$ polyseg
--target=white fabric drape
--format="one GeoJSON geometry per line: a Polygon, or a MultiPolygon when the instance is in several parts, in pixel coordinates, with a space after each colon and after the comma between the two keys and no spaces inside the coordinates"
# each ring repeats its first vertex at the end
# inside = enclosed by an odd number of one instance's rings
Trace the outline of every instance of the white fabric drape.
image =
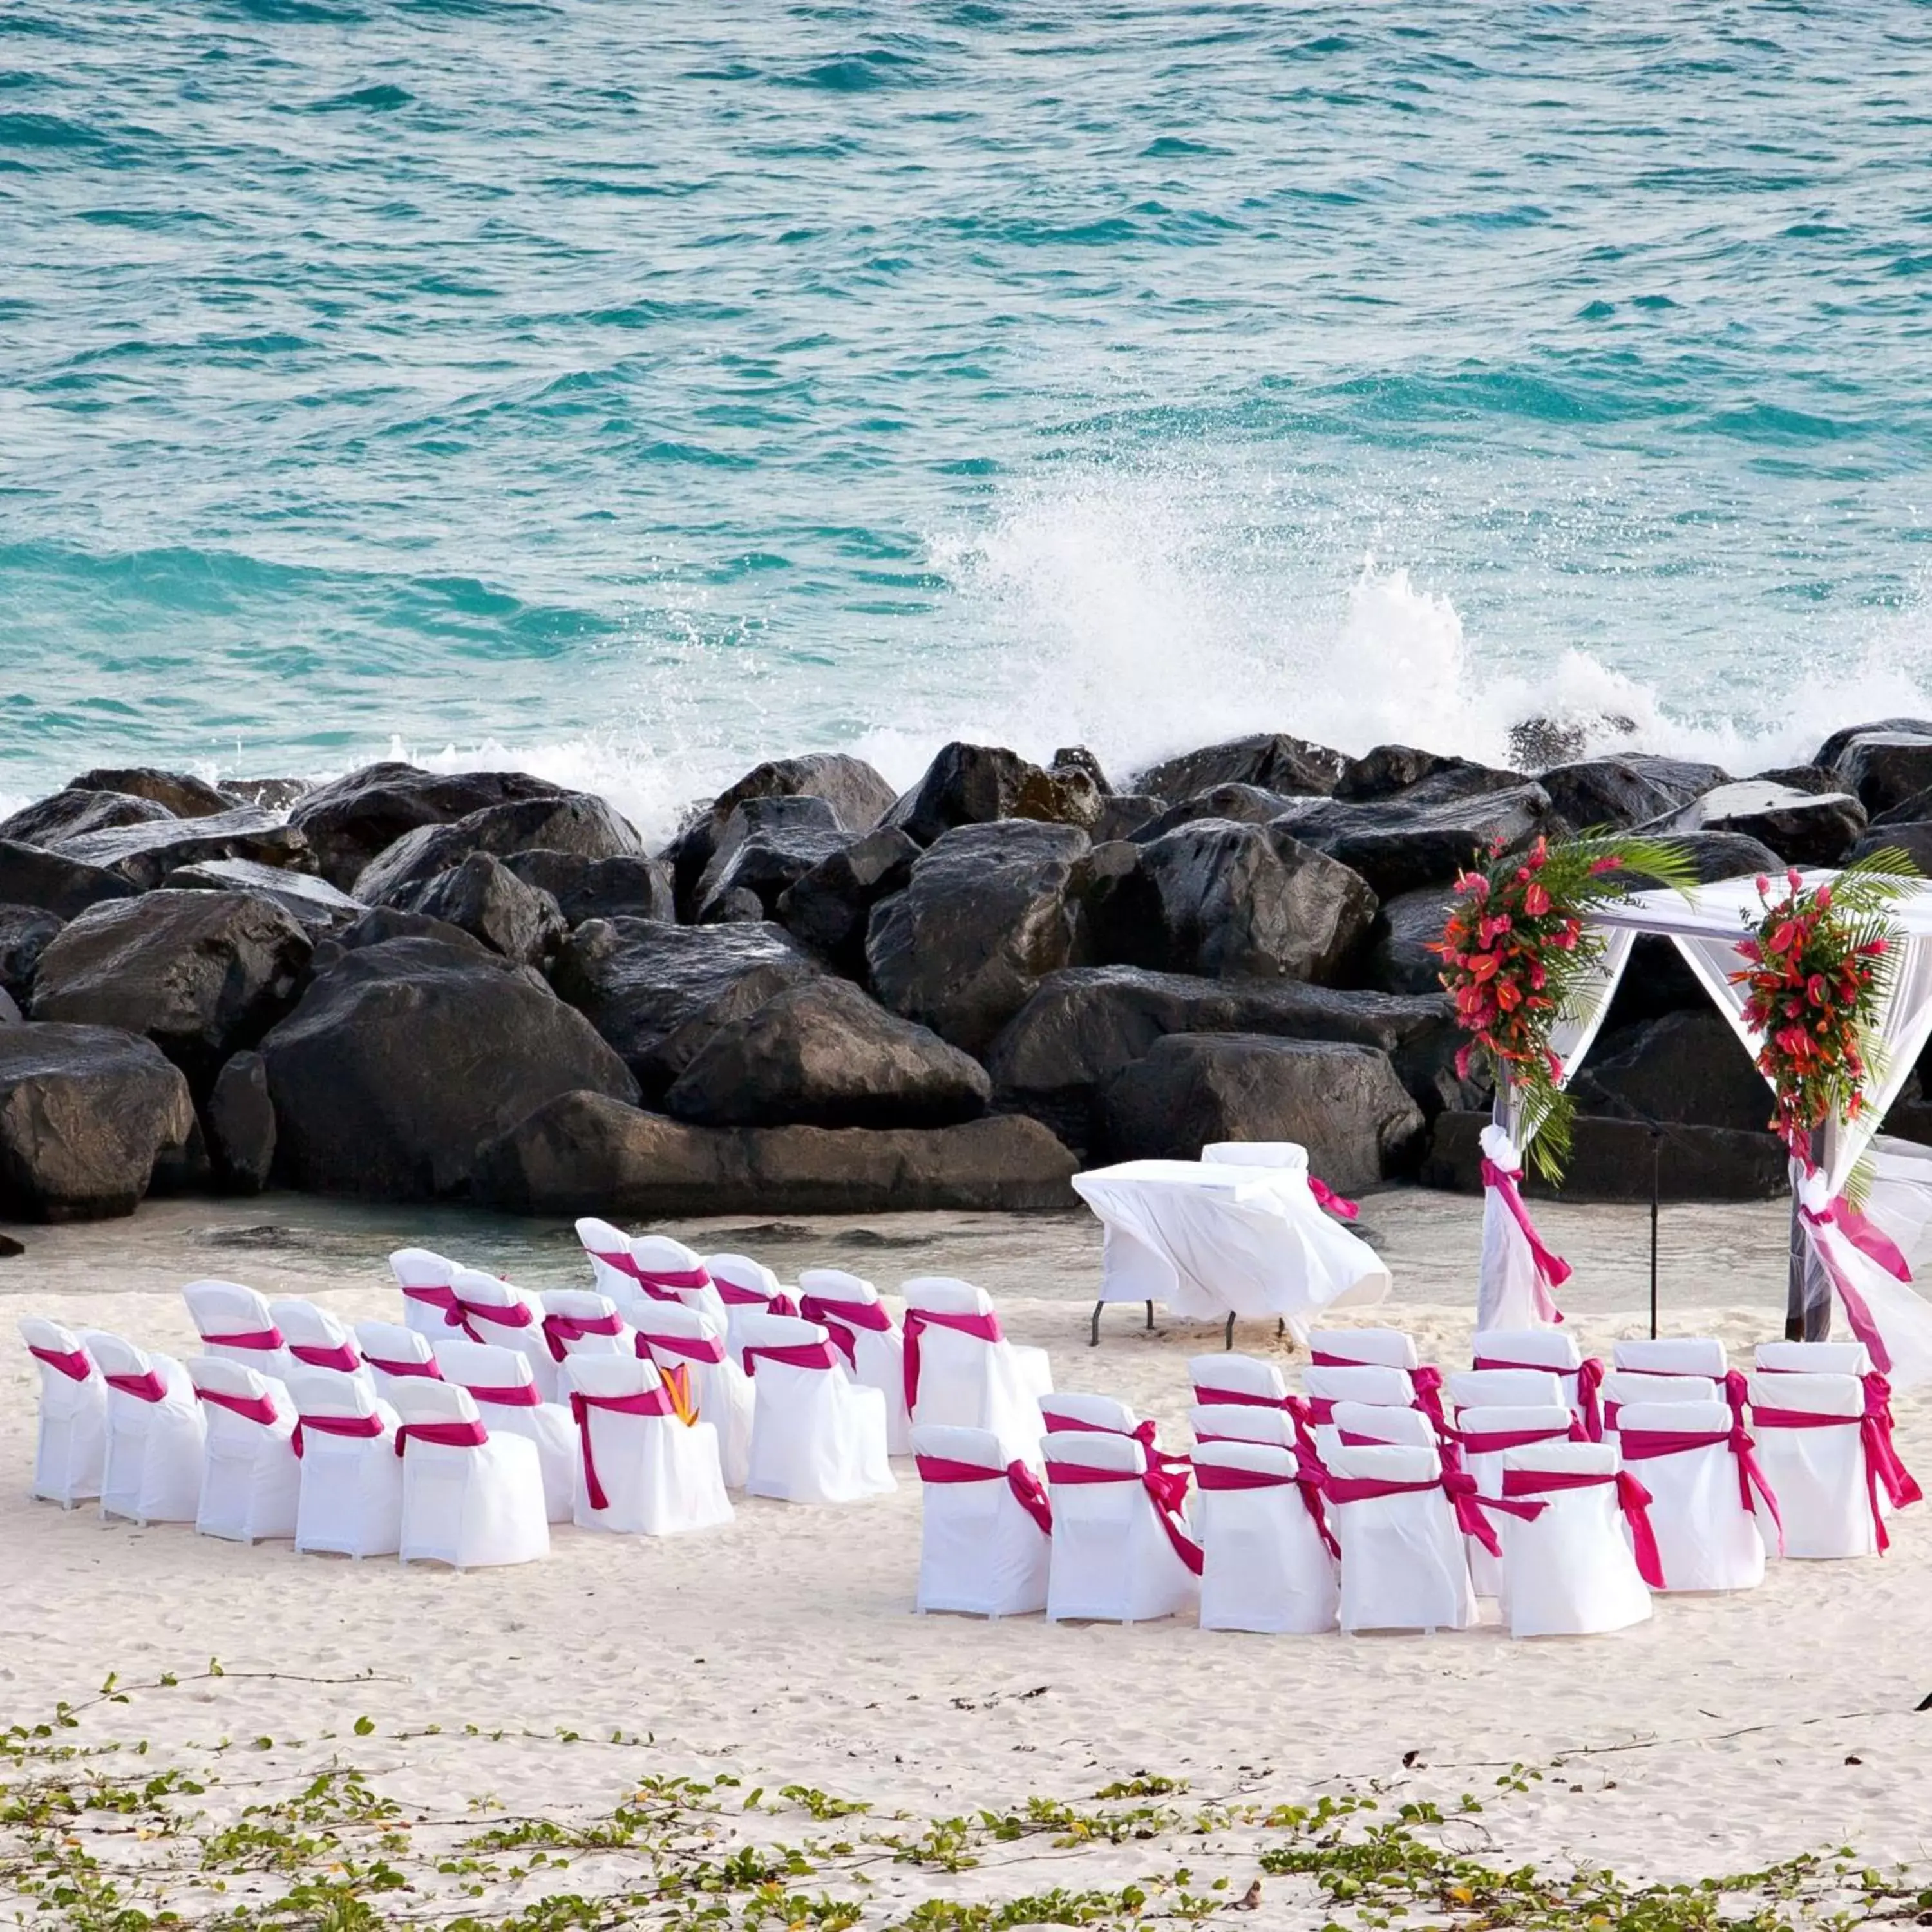
{"type": "MultiPolygon", "coordinates": [[[[1486,1184],[1478,1290],[1477,1332],[1524,1330],[1546,1325],[1538,1285],[1536,1264],[1529,1241],[1497,1188],[1486,1184]]],[[[1484,1130],[1480,1139],[1484,1154],[1497,1166],[1511,1172],[1522,1167],[1522,1154],[1502,1125],[1492,1124],[1484,1130]]]]}

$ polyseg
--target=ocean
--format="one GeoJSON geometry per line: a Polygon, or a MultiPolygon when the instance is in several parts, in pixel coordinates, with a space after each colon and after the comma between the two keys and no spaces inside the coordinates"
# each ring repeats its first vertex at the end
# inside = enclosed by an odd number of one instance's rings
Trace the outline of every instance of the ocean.
{"type": "Polygon", "coordinates": [[[1094,748],[1116,775],[1192,742],[1274,728],[1360,750],[1390,738],[1500,759],[1512,722],[1538,712],[1747,772],[1802,757],[1838,723],[1932,706],[1926,568],[1932,436],[1932,10],[1922,4],[1042,4],[638,5],[634,0],[0,0],[0,794],[18,800],[103,761],[314,776],[393,754],[443,765],[512,762],[608,792],[650,831],[762,756],[852,748],[905,782],[947,737],[1094,748]]]}

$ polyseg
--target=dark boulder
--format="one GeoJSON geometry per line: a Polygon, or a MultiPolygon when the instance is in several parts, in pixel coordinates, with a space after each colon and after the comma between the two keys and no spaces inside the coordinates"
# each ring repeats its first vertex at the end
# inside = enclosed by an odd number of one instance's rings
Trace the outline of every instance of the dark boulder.
{"type": "Polygon", "coordinates": [[[157,887],[168,873],[183,866],[212,860],[240,859],[299,872],[313,870],[312,856],[302,832],[278,822],[258,807],[244,805],[222,813],[188,819],[171,818],[80,834],[61,841],[57,848],[62,856],[113,872],[143,892],[157,887]]]}
{"type": "MultiPolygon", "coordinates": [[[[1688,861],[1699,883],[1710,884],[1727,879],[1781,871],[1784,862],[1760,839],[1730,830],[1667,833],[1668,842],[1688,861]]],[[[1642,874],[1632,873],[1633,884],[1641,886],[1646,883],[1642,874]]]]}
{"type": "Polygon", "coordinates": [[[1839,728],[1826,738],[1810,762],[1828,770],[1834,770],[1840,758],[1854,739],[1870,734],[1932,737],[1932,718],[1896,717],[1855,724],[1839,728]]]}
{"type": "Polygon", "coordinates": [[[1183,800],[1222,784],[1242,784],[1292,796],[1325,795],[1331,791],[1348,761],[1341,753],[1283,734],[1258,734],[1176,755],[1142,772],[1132,782],[1132,789],[1170,800],[1183,800]]]}
{"type": "Polygon", "coordinates": [[[1170,1034],[1256,1034],[1279,1038],[1335,1041],[1373,1047],[1388,1055],[1406,1089],[1427,1114],[1449,1106],[1475,1106],[1478,1090],[1455,1078],[1453,1061],[1462,1040],[1448,996],[1403,998],[1372,992],[1346,992],[1289,981],[1227,982],[1119,967],[1072,969],[1050,976],[995,1042],[985,1060],[994,1082],[995,1108],[1037,1118],[1071,1144],[1086,1148],[1094,1138],[1094,1108],[1100,1089],[1126,1064],[1146,1057],[1157,1040],[1170,1034]]]}
{"type": "Polygon", "coordinates": [[[1703,1007],[1667,1013],[1648,1024],[1604,1035],[1596,1042],[1573,1078],[1572,1086],[1580,1109],[1592,1114],[1756,1131],[1766,1129],[1772,1107],[1771,1090],[1734,1032],[1706,1000],[1703,1007]]]}
{"type": "Polygon", "coordinates": [[[178,868],[166,876],[162,886],[172,890],[244,891],[278,905],[314,935],[331,932],[362,916],[366,908],[317,875],[266,866],[248,860],[212,860],[178,868]]]}
{"type": "Polygon", "coordinates": [[[1351,802],[1370,802],[1406,795],[1426,784],[1430,799],[1439,802],[1513,789],[1528,782],[1524,774],[1489,767],[1466,759],[1396,744],[1377,746],[1364,757],[1350,760],[1335,784],[1333,796],[1351,802]]]}
{"type": "MultiPolygon", "coordinates": [[[[1636,1122],[1586,1115],[1575,1120],[1572,1155],[1559,1192],[1568,1201],[1629,1202],[1648,1201],[1654,1177],[1660,1198],[1667,1202],[1773,1200],[1789,1195],[1787,1158],[1781,1143],[1772,1134],[1711,1127],[1673,1126],[1657,1143],[1649,1127],[1636,1122]]],[[[1482,1112],[1445,1112],[1436,1120],[1420,1177],[1424,1185],[1472,1195],[1481,1192],[1480,1135],[1490,1117],[1482,1112]]],[[[1529,1168],[1524,1192],[1547,1199],[1556,1194],[1529,1168]]]]}
{"type": "Polygon", "coordinates": [[[818,976],[822,970],[778,926],[749,922],[697,928],[622,917],[587,922],[570,934],[551,964],[551,981],[560,996],[583,1013],[600,1035],[622,1057],[649,1099],[659,1099],[718,1027],[745,1016],[787,987],[818,976]]]}
{"type": "Polygon", "coordinates": [[[217,1181],[230,1191],[251,1196],[266,1187],[272,1173],[276,1142],[275,1116],[268,1087],[266,1064],[259,1053],[250,1052],[235,1054],[222,1066],[214,1082],[205,1110],[205,1122],[210,1154],[217,1181]]]}
{"type": "Polygon", "coordinates": [[[152,768],[95,768],[69,781],[71,789],[128,795],[150,801],[176,818],[195,818],[226,814],[246,799],[191,776],[152,768]]]}
{"type": "Polygon", "coordinates": [[[746,888],[734,887],[716,895],[706,904],[705,923],[761,923],[766,920],[766,909],[758,894],[746,888]]]}
{"type": "Polygon", "coordinates": [[[1870,828],[1847,854],[1846,862],[1851,862],[1884,850],[1901,851],[1921,874],[1932,878],[1932,820],[1903,823],[1892,822],[1870,828]]]}
{"type": "Polygon", "coordinates": [[[13,1024],[22,1023],[23,1018],[22,1010],[12,996],[3,986],[0,986],[0,1024],[13,1024]]]}
{"type": "Polygon", "coordinates": [[[881,900],[904,889],[922,849],[907,834],[895,828],[881,826],[835,850],[796,878],[778,897],[775,909],[777,919],[796,938],[844,974],[860,977],[866,971],[865,944],[872,908],[881,900]]]}
{"type": "Polygon", "coordinates": [[[563,788],[530,774],[514,772],[434,774],[404,763],[391,761],[363,767],[306,792],[290,809],[290,822],[308,837],[322,875],[341,890],[351,890],[364,866],[406,833],[424,826],[450,824],[488,806],[530,800],[562,797],[563,788]]]}
{"type": "Polygon", "coordinates": [[[1382,905],[1361,976],[1367,986],[1390,994],[1426,995],[1440,992],[1443,961],[1429,948],[1440,939],[1457,896],[1453,886],[1433,886],[1401,895],[1382,905]]]}
{"type": "Polygon", "coordinates": [[[288,777],[223,778],[218,789],[242,802],[254,804],[272,812],[286,812],[315,788],[309,780],[288,777]]]}
{"type": "Polygon", "coordinates": [[[976,1118],[986,1111],[991,1083],[978,1064],[926,1028],[891,1015],[849,981],[827,976],[788,987],[749,1013],[721,1025],[703,1044],[664,1096],[664,1111],[683,1120],[715,1126],[760,1126],[802,1124],[833,1127],[939,1126],[976,1118]]]}
{"type": "Polygon", "coordinates": [[[292,1005],[311,952],[310,939],[286,911],[246,893],[162,890],[92,908],[67,925],[41,955],[35,976],[32,1010],[35,1020],[116,1028],[148,1038],[202,1090],[230,1054],[251,1046],[292,1005]]]}
{"type": "Polygon", "coordinates": [[[128,794],[70,788],[27,806],[0,822],[0,838],[49,848],[64,838],[87,832],[171,819],[176,815],[149,800],[128,794]]]}
{"type": "Polygon", "coordinates": [[[1645,827],[1646,832],[1726,831],[1758,839],[1787,862],[1802,866],[1837,866],[1866,830],[1866,813],[1857,800],[1845,792],[1814,794],[1760,781],[1743,781],[1716,788],[1667,818],[1645,827]]]}
{"type": "Polygon", "coordinates": [[[1792,790],[1815,794],[1834,792],[1841,789],[1835,773],[1823,767],[1811,764],[1792,766],[1774,768],[1754,775],[1756,782],[1780,785],[1792,790]]]}
{"type": "Polygon", "coordinates": [[[940,836],[914,866],[907,889],[874,908],[866,950],[872,987],[883,1004],[969,1052],[979,1054],[1030,996],[1042,976],[1069,963],[1073,935],[1066,892],[1076,866],[1089,848],[1085,832],[1067,826],[1005,819],[992,824],[961,826],[940,836]]]}
{"type": "Polygon", "coordinates": [[[1932,725],[1913,725],[1910,729],[1868,728],[1836,736],[1822,748],[1815,762],[1832,770],[1844,789],[1855,794],[1870,814],[1882,814],[1932,787],[1932,725]]]}
{"type": "Polygon", "coordinates": [[[1101,1100],[1105,1146],[1109,1158],[1196,1160],[1206,1143],[1229,1140],[1288,1140],[1306,1146],[1311,1171],[1344,1193],[1371,1186],[1412,1166],[1420,1154],[1424,1118],[1399,1080],[1386,1054],[1370,1046],[1242,1034],[1168,1036],[1154,1042],[1145,1057],[1124,1068],[1108,1082],[1101,1100]]]}
{"type": "Polygon", "coordinates": [[[951,829],[1010,820],[1035,820],[1088,828],[1097,820],[1102,808],[1102,794],[1090,775],[1078,768],[1048,772],[1004,748],[981,746],[956,741],[943,748],[916,786],[896,801],[880,822],[902,830],[922,846],[930,846],[951,829]]]}
{"type": "Polygon", "coordinates": [[[476,1198],[498,1209],[559,1218],[592,1213],[635,1220],[743,1213],[770,1216],[911,1211],[1012,1211],[1077,1206],[1070,1183],[1078,1163],[1039,1123],[1011,1117],[932,1129],[830,1129],[802,1126],[724,1130],[688,1125],[590,1094],[569,1094],[526,1117],[482,1154],[474,1181],[476,1198]]]}
{"type": "Polygon", "coordinates": [[[0,902],[40,909],[69,920],[93,904],[134,896],[136,889],[119,874],[34,847],[11,842],[0,842],[0,902]]]}
{"type": "Polygon", "coordinates": [[[548,893],[529,885],[490,854],[478,850],[410,893],[405,910],[456,926],[516,964],[538,964],[550,957],[568,929],[556,902],[548,893]]]}
{"type": "MultiPolygon", "coordinates": [[[[1542,772],[1537,779],[1550,796],[1555,810],[1572,827],[1580,831],[1603,826],[1624,830],[1659,818],[1690,803],[1699,791],[1688,786],[1670,783],[1646,772],[1640,758],[1604,758],[1557,766],[1542,772]]],[[[1711,767],[1713,784],[1723,782],[1724,774],[1711,767]]]]}
{"type": "Polygon", "coordinates": [[[566,924],[574,926],[590,919],[625,916],[669,921],[676,918],[670,869],[665,862],[632,854],[592,860],[577,854],[540,848],[507,855],[502,862],[526,884],[550,894],[556,900],[566,924]]]}
{"type": "Polygon", "coordinates": [[[783,892],[814,866],[850,843],[853,836],[839,827],[830,804],[818,797],[802,796],[748,799],[734,808],[718,836],[712,856],[700,880],[696,895],[696,917],[700,923],[726,916],[722,908],[733,893],[749,893],[758,905],[754,917],[770,918],[783,892]]]}
{"type": "Polygon", "coordinates": [[[473,935],[441,920],[398,908],[383,908],[368,910],[359,918],[318,943],[310,964],[316,974],[330,969],[342,954],[404,938],[430,939],[488,961],[499,962],[502,957],[473,935]]]}
{"type": "Polygon", "coordinates": [[[1103,797],[1100,813],[1090,830],[1090,836],[1096,844],[1127,838],[1163,811],[1166,802],[1150,794],[1116,794],[1103,797]]]}
{"type": "Polygon", "coordinates": [[[367,904],[403,903],[413,889],[459,865],[474,851],[500,857],[537,848],[572,853],[592,860],[624,855],[641,856],[641,846],[634,830],[601,799],[583,794],[569,794],[489,806],[448,824],[420,826],[385,849],[358,874],[352,890],[367,904]]]}
{"type": "Polygon", "coordinates": [[[838,827],[854,836],[871,830],[896,801],[894,788],[871,764],[848,754],[820,753],[764,763],[752,769],[691,817],[665,854],[673,867],[680,913],[688,918],[694,915],[698,883],[712,860],[719,835],[736,808],[751,800],[785,796],[816,797],[826,802],[838,827]]]}
{"type": "Polygon", "coordinates": [[[1709,996],[1672,940],[1658,934],[1639,934],[1604,1022],[1604,1038],[1676,1011],[1712,1011],[1709,996]]]}
{"type": "Polygon", "coordinates": [[[637,1099],[636,1082],[581,1016],[555,998],[535,974],[478,950],[409,938],[340,952],[312,982],[295,1011],[268,1033],[261,1046],[277,1124],[277,1168],[291,1185],[316,1192],[391,1199],[426,1199],[463,1193],[482,1148],[549,1100],[583,1088],[626,1103],[637,1099]]]}
{"type": "Polygon", "coordinates": [[[0,987],[23,1005],[28,1000],[39,958],[66,922],[41,908],[0,903],[0,987]]]}
{"type": "Polygon", "coordinates": [[[1056,748],[1048,768],[1050,773],[1062,776],[1076,772],[1086,775],[1103,797],[1112,795],[1113,789],[1096,754],[1084,746],[1056,748]]]}
{"type": "Polygon", "coordinates": [[[0,1028],[0,1214],[10,1220],[49,1222],[86,1220],[132,1214],[164,1166],[185,1162],[200,1146],[199,1131],[187,1082],[151,1042],[120,1030],[86,1025],[24,1024],[0,1028]]]}
{"type": "MultiPolygon", "coordinates": [[[[1130,834],[1135,843],[1147,843],[1183,826],[1202,820],[1219,820],[1260,825],[1270,823],[1294,812],[1299,802],[1292,796],[1246,784],[1228,784],[1215,787],[1153,814],[1130,834]]],[[[1096,830],[1094,842],[1101,842],[1096,830]]]]}
{"type": "Polygon", "coordinates": [[[1356,804],[1333,800],[1322,802],[1288,821],[1295,837],[1326,852],[1361,875],[1381,898],[1453,880],[1458,872],[1484,862],[1492,841],[1500,838],[1507,848],[1525,844],[1539,833],[1557,834],[1564,829],[1546,792],[1534,783],[1466,796],[1435,797],[1426,778],[1408,793],[1383,801],[1356,804]]]}
{"type": "Polygon", "coordinates": [[[1201,819],[1136,848],[1138,862],[1102,892],[1089,891],[1082,902],[1096,961],[1221,977],[1286,977],[1328,982],[1336,978],[1360,947],[1375,917],[1376,897],[1360,876],[1276,826],[1201,819]]]}

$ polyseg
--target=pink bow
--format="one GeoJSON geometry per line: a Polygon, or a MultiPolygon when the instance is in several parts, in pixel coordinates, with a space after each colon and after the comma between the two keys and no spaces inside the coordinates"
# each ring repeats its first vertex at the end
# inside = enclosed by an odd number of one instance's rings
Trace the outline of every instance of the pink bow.
{"type": "Polygon", "coordinates": [[[480,1340],[469,1327],[462,1306],[452,1288],[446,1285],[404,1284],[400,1290],[404,1298],[438,1310],[443,1316],[446,1326],[459,1328],[472,1340],[480,1340]]]}
{"type": "Polygon", "coordinates": [[[1325,1487],[1328,1502],[1340,1505],[1439,1490],[1446,1494],[1462,1533],[1474,1538],[1490,1555],[1500,1557],[1501,1546],[1494,1528],[1487,1519],[1475,1482],[1450,1456],[1445,1455],[1440,1473],[1432,1479],[1402,1484],[1375,1478],[1329,1477],[1325,1487]]]}
{"type": "Polygon", "coordinates": [[[843,1300],[809,1294],[801,1298],[797,1306],[800,1317],[826,1328],[832,1342],[844,1355],[849,1365],[856,1369],[856,1334],[857,1331],[890,1334],[892,1324],[886,1311],[879,1303],[843,1300]]]}
{"type": "Polygon", "coordinates": [[[1004,1478],[1012,1494],[1044,1534],[1052,1535],[1052,1523],[1050,1502],[1046,1490],[1025,1462],[1016,1459],[1001,1470],[949,1459],[920,1455],[915,1462],[922,1483],[948,1484],[995,1480],[1004,1478]]]}
{"type": "Polygon", "coordinates": [[[1473,1366],[1477,1370],[1511,1370],[1556,1374],[1563,1379],[1576,1381],[1576,1391],[1573,1400],[1580,1411],[1585,1441],[1602,1442],[1605,1424],[1600,1394],[1606,1372],[1604,1363],[1597,1358],[1584,1358],[1575,1369],[1564,1368],[1544,1363],[1515,1360],[1479,1355],[1474,1359],[1473,1366]]]}
{"type": "Polygon", "coordinates": [[[1502,1498],[1487,1499],[1488,1505],[1526,1521],[1534,1521],[1548,1506],[1546,1502],[1530,1499],[1550,1493],[1614,1484],[1618,1502],[1628,1525],[1636,1567],[1645,1582],[1654,1590],[1665,1588],[1660,1556],[1648,1510],[1653,1499],[1648,1490],[1634,1476],[1624,1471],[1594,1472],[1506,1469],[1502,1474],[1502,1498]]]}
{"type": "Polygon", "coordinates": [[[1741,1503],[1748,1515],[1754,1510],[1754,1492],[1761,1498],[1776,1529],[1780,1554],[1784,1546],[1782,1523],[1776,1496],[1755,1454],[1752,1438],[1740,1422],[1734,1421],[1728,1432],[1721,1435],[1689,1430],[1621,1430],[1619,1438],[1622,1454],[1626,1462],[1634,1462],[1720,1445],[1727,1447],[1736,1460],[1741,1503]]]}
{"type": "Polygon", "coordinates": [[[670,1390],[661,1383],[650,1390],[620,1396],[592,1396],[573,1391],[569,1404],[580,1434],[587,1500],[593,1509],[602,1510],[608,1508],[608,1497],[601,1482],[595,1465],[590,1419],[592,1411],[643,1417],[673,1416],[676,1412],[670,1390]]]}
{"type": "Polygon", "coordinates": [[[291,1446],[298,1460],[304,1455],[304,1437],[306,1432],[345,1438],[374,1439],[382,1436],[386,1426],[381,1418],[374,1415],[299,1417],[291,1439],[291,1446]]]}
{"type": "Polygon", "coordinates": [[[1302,1501],[1329,1555],[1339,1559],[1340,1550],[1327,1518],[1322,1498],[1327,1475],[1319,1462],[1310,1453],[1298,1450],[1295,1472],[1286,1474],[1216,1463],[1197,1463],[1193,1466],[1196,1486],[1204,1492],[1224,1492],[1293,1486],[1298,1490],[1302,1501]]]}
{"type": "MultiPolygon", "coordinates": [[[[680,1270],[649,1270],[634,1264],[631,1273],[644,1292],[652,1298],[668,1300],[681,1300],[684,1294],[714,1286],[712,1276],[704,1268],[680,1270]]],[[[723,1284],[716,1284],[723,1294],[723,1284]]]]}
{"type": "Polygon", "coordinates": [[[1150,1466],[1140,1472],[1124,1468],[1102,1468],[1083,1464],[1064,1464],[1049,1461],[1046,1466],[1048,1481],[1054,1486],[1140,1482],[1154,1503],[1158,1520],[1177,1556],[1195,1576],[1202,1575],[1204,1558],[1200,1546],[1188,1534],[1181,1512],[1189,1482],[1186,1474],[1150,1466]]]}
{"type": "Polygon", "coordinates": [[[356,1349],[347,1343],[326,1346],[316,1344],[290,1343],[290,1353],[293,1359],[306,1365],[352,1374],[362,1366],[362,1359],[356,1349]]]}
{"type": "Polygon", "coordinates": [[[602,1316],[581,1317],[551,1313],[544,1315],[542,1324],[544,1340],[554,1360],[560,1363],[566,1358],[571,1342],[590,1336],[616,1337],[622,1334],[624,1324],[615,1310],[602,1316]]]}
{"type": "Polygon", "coordinates": [[[1922,1500],[1921,1488],[1900,1459],[1893,1439],[1889,1384],[1884,1376],[1874,1372],[1863,1378],[1864,1405],[1862,1414],[1856,1417],[1757,1406],[1754,1410],[1754,1424],[1760,1429],[1810,1430],[1824,1427],[1857,1426],[1861,1432],[1869,1506],[1874,1523],[1876,1548],[1882,1554],[1889,1548],[1890,1538],[1880,1498],[1881,1490],[1895,1509],[1922,1500]]]}
{"type": "Polygon", "coordinates": [[[920,1335],[928,1327],[943,1328],[970,1336],[990,1344],[1001,1342],[1004,1337],[996,1313],[956,1313],[910,1308],[906,1312],[903,1325],[903,1386],[908,1415],[915,1414],[920,1371],[920,1335]]]}
{"type": "Polygon", "coordinates": [[[1322,1180],[1310,1174],[1306,1181],[1310,1192],[1319,1206],[1344,1220],[1352,1222],[1358,1218],[1360,1211],[1358,1204],[1340,1196],[1322,1180]]]}
{"type": "Polygon", "coordinates": [[[724,1343],[715,1335],[665,1335],[638,1331],[634,1336],[634,1352],[639,1358],[655,1360],[659,1354],[674,1356],[685,1360],[716,1364],[727,1359],[724,1343]]]}
{"type": "Polygon", "coordinates": [[[1571,1272],[1569,1264],[1546,1247],[1532,1222],[1520,1192],[1523,1169],[1505,1169],[1485,1156],[1480,1164],[1483,1185],[1495,1191],[1517,1224],[1530,1247],[1534,1262],[1538,1315],[1546,1322],[1559,1324],[1564,1319],[1550,1292],[1566,1282],[1571,1272]]]}
{"type": "Polygon", "coordinates": [[[1131,1430],[1120,1430],[1102,1424],[1082,1420],[1050,1408],[1042,1402],[1042,1420],[1046,1432],[1085,1432],[1124,1436],[1141,1443],[1150,1462],[1168,1469],[1191,1468],[1191,1458],[1161,1450],[1157,1444],[1157,1426],[1152,1418],[1144,1418],[1131,1430]]]}

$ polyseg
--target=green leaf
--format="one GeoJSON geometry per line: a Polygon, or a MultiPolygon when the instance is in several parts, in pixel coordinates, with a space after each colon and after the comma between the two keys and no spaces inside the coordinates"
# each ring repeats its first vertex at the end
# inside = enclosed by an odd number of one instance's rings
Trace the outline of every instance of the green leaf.
{"type": "Polygon", "coordinates": [[[355,1735],[358,1736],[368,1736],[374,1732],[375,1726],[373,1719],[364,1714],[355,1720],[352,1728],[355,1735]]]}

